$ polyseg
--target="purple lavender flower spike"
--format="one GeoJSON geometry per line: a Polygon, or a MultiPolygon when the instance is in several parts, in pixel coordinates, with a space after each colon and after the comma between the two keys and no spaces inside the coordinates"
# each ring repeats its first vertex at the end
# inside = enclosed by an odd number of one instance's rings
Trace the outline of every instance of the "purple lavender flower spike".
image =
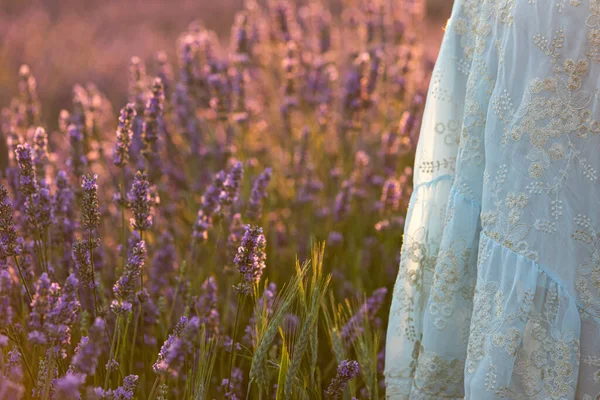
{"type": "Polygon", "coordinates": [[[137,284],[143,266],[145,262],[146,254],[145,241],[139,241],[132,250],[128,258],[123,274],[115,284],[113,287],[113,291],[115,298],[111,305],[111,309],[116,315],[132,311],[131,310],[133,301],[134,303],[137,284]]]}
{"type": "Polygon", "coordinates": [[[380,201],[381,205],[381,210],[383,214],[387,214],[398,211],[398,210],[402,196],[402,192],[401,187],[399,181],[394,178],[389,178],[384,184],[380,201]]]}
{"type": "Polygon", "coordinates": [[[267,196],[267,188],[271,179],[272,174],[272,170],[270,168],[266,168],[260,176],[255,180],[250,196],[247,212],[247,216],[252,222],[257,222],[261,219],[262,215],[263,201],[267,196]]]}
{"type": "Polygon", "coordinates": [[[92,176],[82,176],[82,186],[83,191],[82,210],[82,223],[84,228],[90,231],[95,229],[99,226],[100,218],[98,196],[98,189],[97,180],[98,176],[95,174],[92,176]]]}
{"type": "Polygon", "coordinates": [[[13,219],[13,206],[9,196],[8,190],[2,185],[0,185],[0,259],[4,259],[18,255],[21,253],[21,247],[18,243],[16,231],[13,219]]]}
{"type": "Polygon", "coordinates": [[[87,157],[84,148],[84,136],[80,126],[72,123],[68,128],[69,141],[71,146],[70,158],[67,160],[67,164],[72,174],[77,177],[82,176],[84,168],[88,163],[87,157]]]}
{"type": "Polygon", "coordinates": [[[97,317],[93,325],[90,327],[88,336],[83,336],[81,339],[79,344],[75,350],[75,354],[71,361],[70,368],[73,372],[93,376],[96,371],[98,360],[102,352],[104,341],[105,323],[103,319],[99,317],[97,317]]]}
{"type": "Polygon", "coordinates": [[[206,190],[202,198],[202,203],[197,215],[193,231],[193,235],[194,239],[204,243],[208,238],[208,230],[212,225],[213,217],[221,211],[221,195],[224,189],[224,183],[226,179],[226,175],[224,171],[219,171],[215,176],[211,185],[206,190]]]}
{"type": "Polygon", "coordinates": [[[44,322],[47,318],[53,304],[56,290],[55,284],[52,284],[47,273],[43,273],[36,283],[35,292],[31,304],[31,311],[29,315],[29,326],[30,332],[28,336],[29,340],[38,344],[47,344],[47,339],[44,330],[44,322]]]}
{"type": "Polygon", "coordinates": [[[37,192],[38,188],[33,162],[33,153],[28,143],[17,145],[15,152],[20,172],[20,190],[25,197],[29,196],[37,192]]]}
{"type": "Polygon", "coordinates": [[[266,256],[265,252],[266,244],[266,240],[263,234],[262,228],[253,226],[248,226],[245,233],[240,246],[234,260],[238,270],[242,275],[242,282],[236,288],[237,292],[243,294],[248,294],[252,293],[253,285],[259,283],[264,267],[265,269],[266,256]]]}
{"type": "Polygon", "coordinates": [[[130,148],[133,135],[133,131],[132,128],[134,120],[136,116],[135,103],[129,103],[121,109],[116,135],[116,142],[113,151],[113,163],[120,168],[124,168],[129,161],[130,155],[130,148]]]}
{"type": "MultiPolygon", "coordinates": [[[[12,324],[13,308],[10,297],[12,288],[12,279],[8,270],[9,269],[0,269],[0,327],[7,327],[12,324]]],[[[8,344],[8,337],[0,333],[0,349],[4,347],[8,344]]]]}
{"type": "Polygon", "coordinates": [[[36,171],[37,178],[44,181],[46,176],[45,167],[48,161],[48,136],[45,129],[41,127],[37,127],[34,132],[33,143],[34,143],[33,150],[33,159],[36,171]]]}
{"type": "Polygon", "coordinates": [[[86,243],[78,239],[73,245],[72,256],[75,267],[75,270],[82,289],[83,291],[95,290],[96,284],[92,272],[89,248],[86,243]]]}
{"type": "Polygon", "coordinates": [[[87,376],[83,374],[75,374],[68,372],[64,376],[57,379],[54,383],[54,394],[55,398],[63,399],[67,400],[76,399],[80,398],[80,389],[85,382],[87,376]]]}
{"type": "Polygon", "coordinates": [[[194,347],[193,339],[197,336],[198,330],[200,326],[200,320],[197,316],[190,319],[184,316],[182,316],[174,329],[173,333],[169,335],[161,348],[156,361],[152,368],[155,374],[160,375],[170,374],[171,376],[175,377],[182,373],[181,369],[185,357],[193,351],[194,347]]]}
{"type": "Polygon", "coordinates": [[[138,171],[135,176],[133,183],[128,195],[129,206],[135,216],[130,220],[132,228],[141,232],[148,230],[153,224],[154,207],[158,202],[158,198],[151,188],[145,173],[138,171]]]}
{"type": "Polygon", "coordinates": [[[223,190],[220,198],[223,205],[229,206],[236,202],[238,198],[244,171],[242,162],[237,161],[233,166],[231,170],[227,176],[223,185],[223,190]]]}
{"type": "Polygon", "coordinates": [[[362,331],[365,320],[372,323],[376,322],[376,315],[383,303],[387,294],[387,288],[383,287],[374,291],[373,293],[359,309],[351,319],[342,327],[341,334],[342,338],[348,343],[351,343],[362,331]]]}
{"type": "Polygon", "coordinates": [[[212,336],[218,333],[219,321],[219,313],[217,309],[218,300],[217,285],[216,279],[212,276],[208,277],[202,285],[202,290],[201,294],[196,302],[196,311],[200,319],[200,324],[204,324],[208,332],[212,336]]]}
{"type": "Polygon", "coordinates": [[[144,152],[147,153],[152,151],[152,146],[158,139],[158,132],[163,112],[164,102],[164,91],[163,84],[160,78],[155,78],[152,88],[152,92],[147,102],[144,113],[145,121],[144,119],[142,134],[142,138],[145,144],[144,152]]]}
{"type": "Polygon", "coordinates": [[[230,383],[228,378],[223,379],[221,385],[220,389],[224,392],[224,398],[232,400],[242,399],[243,391],[242,387],[243,379],[243,373],[241,369],[237,367],[235,367],[232,372],[231,381],[230,383]]]}
{"type": "Polygon", "coordinates": [[[159,241],[160,245],[155,252],[149,270],[150,293],[158,297],[158,295],[168,293],[172,290],[173,278],[175,270],[175,266],[177,261],[177,250],[174,243],[174,237],[169,231],[165,231],[160,237],[159,241]]]}
{"type": "Polygon", "coordinates": [[[337,400],[343,397],[344,391],[348,382],[353,379],[359,374],[360,370],[358,362],[354,361],[343,360],[339,365],[337,369],[337,373],[336,377],[332,380],[329,386],[324,395],[326,400],[337,400]]]}

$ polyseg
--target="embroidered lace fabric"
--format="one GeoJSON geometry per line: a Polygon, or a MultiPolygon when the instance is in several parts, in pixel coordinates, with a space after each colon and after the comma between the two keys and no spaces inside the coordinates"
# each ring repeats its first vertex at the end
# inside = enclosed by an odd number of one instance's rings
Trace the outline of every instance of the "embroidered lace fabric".
{"type": "Polygon", "coordinates": [[[408,209],[399,269],[391,307],[386,346],[386,382],[388,399],[600,399],[600,183],[598,179],[600,160],[600,0],[455,0],[431,82],[415,162],[414,189],[408,209]]]}

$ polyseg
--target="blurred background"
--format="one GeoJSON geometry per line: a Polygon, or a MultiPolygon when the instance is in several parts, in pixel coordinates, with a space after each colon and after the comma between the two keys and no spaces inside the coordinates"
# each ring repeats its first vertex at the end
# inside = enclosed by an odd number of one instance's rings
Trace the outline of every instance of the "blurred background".
{"type": "MultiPolygon", "coordinates": [[[[242,7],[244,0],[0,0],[0,107],[6,106],[18,90],[18,69],[21,64],[28,64],[37,80],[39,96],[44,114],[42,117],[52,128],[60,110],[70,104],[73,84],[95,82],[113,104],[123,104],[126,100],[129,58],[135,55],[150,63],[155,53],[160,50],[166,51],[172,63],[176,60],[174,53],[176,38],[192,20],[201,20],[208,29],[215,31],[223,42],[227,41],[235,13],[242,7]]],[[[452,4],[452,0],[427,0],[427,27],[424,31],[427,51],[433,58],[437,53],[445,22],[449,16],[452,4]]],[[[334,11],[340,7],[338,0],[326,0],[334,11]]]]}

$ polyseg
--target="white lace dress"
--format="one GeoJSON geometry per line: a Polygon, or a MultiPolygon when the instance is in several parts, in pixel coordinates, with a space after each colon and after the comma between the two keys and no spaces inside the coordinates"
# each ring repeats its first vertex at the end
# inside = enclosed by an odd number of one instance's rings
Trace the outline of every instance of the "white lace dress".
{"type": "Polygon", "coordinates": [[[431,82],[415,163],[414,190],[408,212],[399,272],[394,291],[387,336],[386,371],[387,396],[391,399],[600,399],[600,59],[600,0],[456,0],[431,82]]]}

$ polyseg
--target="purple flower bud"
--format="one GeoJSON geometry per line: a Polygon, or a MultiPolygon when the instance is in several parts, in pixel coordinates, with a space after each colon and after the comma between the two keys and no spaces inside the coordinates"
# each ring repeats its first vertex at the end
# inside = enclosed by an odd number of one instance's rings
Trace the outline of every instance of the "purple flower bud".
{"type": "Polygon", "coordinates": [[[262,228],[253,226],[248,226],[245,233],[237,253],[234,259],[234,262],[242,276],[243,281],[237,286],[236,290],[242,294],[251,294],[253,285],[259,283],[264,267],[265,269],[266,253],[265,255],[266,241],[262,228]]]}
{"type": "Polygon", "coordinates": [[[21,253],[21,248],[17,241],[17,237],[13,219],[13,206],[9,196],[8,190],[2,185],[0,185],[0,259],[5,259],[17,255],[21,253]]]}
{"type": "Polygon", "coordinates": [[[342,398],[345,389],[348,382],[354,378],[359,374],[360,370],[358,362],[353,361],[343,360],[339,365],[337,369],[337,373],[336,377],[332,380],[328,388],[325,392],[325,399],[330,400],[337,400],[342,398]]]}
{"type": "Polygon", "coordinates": [[[350,212],[351,204],[351,191],[352,187],[349,181],[344,181],[341,190],[336,197],[335,202],[334,208],[334,212],[335,220],[339,222],[345,219],[350,212]]]}
{"type": "Polygon", "coordinates": [[[237,367],[232,370],[231,382],[226,378],[222,380],[219,390],[224,392],[224,398],[233,400],[240,399],[243,397],[242,385],[243,383],[243,373],[241,369],[237,367]]]}
{"type": "Polygon", "coordinates": [[[89,247],[85,241],[77,240],[73,245],[72,256],[75,266],[75,270],[83,291],[91,291],[95,290],[96,286],[92,272],[89,247]]]}
{"type": "Polygon", "coordinates": [[[33,140],[34,145],[33,148],[33,159],[36,170],[37,177],[41,180],[45,179],[46,174],[45,171],[45,167],[48,161],[48,136],[45,129],[41,127],[37,127],[35,130],[33,140]]]}
{"type": "Polygon", "coordinates": [[[83,175],[83,171],[84,167],[88,164],[88,161],[84,149],[83,139],[84,137],[80,127],[74,124],[71,124],[68,129],[69,138],[71,149],[70,157],[67,162],[72,174],[78,177],[83,175]]]}
{"type": "Polygon", "coordinates": [[[221,209],[221,195],[223,191],[224,183],[226,179],[226,175],[224,171],[219,171],[215,176],[211,185],[207,189],[202,197],[202,202],[200,210],[198,212],[195,225],[194,224],[193,236],[195,240],[204,241],[208,240],[208,230],[212,225],[213,216],[217,214],[221,209]]]}
{"type": "Polygon", "coordinates": [[[125,167],[129,161],[130,153],[130,148],[133,135],[133,129],[132,131],[133,122],[136,116],[135,106],[134,103],[129,103],[121,109],[116,135],[116,142],[113,151],[113,161],[115,165],[121,168],[125,167]]]}
{"type": "MultiPolygon", "coordinates": [[[[10,297],[13,283],[9,271],[6,269],[1,269],[0,272],[0,326],[5,327],[12,325],[13,308],[10,297]]],[[[6,336],[0,334],[0,341],[2,337],[6,338],[6,336]]],[[[0,348],[5,347],[0,344],[0,348]]]]}
{"type": "Polygon", "coordinates": [[[35,193],[38,189],[35,170],[34,169],[32,151],[28,143],[18,145],[15,151],[20,173],[20,189],[24,196],[29,196],[35,193]]]}
{"type": "Polygon", "coordinates": [[[392,213],[398,211],[399,206],[402,195],[402,192],[399,181],[393,178],[389,178],[384,184],[382,191],[381,200],[381,210],[383,214],[387,214],[392,213]]]}
{"type": "Polygon", "coordinates": [[[89,335],[82,337],[79,344],[75,350],[75,354],[71,361],[70,369],[75,373],[84,374],[92,376],[95,374],[97,366],[98,360],[103,350],[105,326],[104,320],[98,317],[90,328],[89,331],[89,335]]]}
{"type": "Polygon", "coordinates": [[[233,261],[237,253],[237,251],[240,245],[246,229],[246,225],[243,223],[242,218],[240,213],[235,213],[232,217],[229,229],[229,234],[227,238],[227,250],[228,260],[233,261]]]}
{"type": "Polygon", "coordinates": [[[342,327],[341,334],[342,338],[348,343],[351,343],[362,330],[365,322],[373,323],[379,310],[383,304],[385,297],[387,294],[387,288],[383,287],[374,291],[371,297],[367,298],[366,302],[362,305],[352,318],[342,327]]]}
{"type": "Polygon", "coordinates": [[[175,267],[177,260],[177,253],[173,236],[170,232],[166,231],[161,236],[158,242],[159,246],[155,252],[149,270],[150,292],[155,295],[165,294],[172,290],[173,278],[175,271],[175,267]]]}
{"type": "Polygon", "coordinates": [[[154,80],[152,88],[152,92],[146,104],[144,115],[145,119],[143,124],[142,133],[142,138],[144,142],[144,154],[148,154],[153,151],[152,147],[158,139],[159,129],[163,113],[164,101],[164,90],[162,82],[159,77],[154,80]]]}
{"type": "Polygon", "coordinates": [[[223,190],[220,198],[223,205],[229,206],[236,202],[238,198],[244,171],[242,162],[237,161],[239,162],[235,163],[224,182],[223,186],[223,190]]]}
{"type": "Polygon", "coordinates": [[[46,319],[57,296],[57,291],[56,284],[52,284],[47,273],[43,273],[35,284],[35,293],[31,302],[31,311],[29,315],[29,327],[30,331],[29,335],[29,339],[35,343],[40,344],[46,344],[46,337],[43,331],[45,318],[46,319]]]}
{"type": "Polygon", "coordinates": [[[83,188],[82,207],[82,224],[84,228],[91,231],[99,226],[100,218],[98,196],[98,190],[97,179],[98,177],[95,173],[92,177],[88,176],[82,176],[82,183],[81,187],[83,188]]]}
{"type": "Polygon", "coordinates": [[[135,375],[127,375],[123,381],[123,385],[115,389],[111,389],[105,390],[103,388],[99,387],[94,388],[91,395],[89,393],[86,398],[94,399],[109,400],[132,400],[136,389],[139,378],[139,376],[135,375]]]}
{"type": "Polygon", "coordinates": [[[133,302],[134,302],[136,289],[140,274],[146,258],[146,250],[144,241],[139,241],[133,248],[127,260],[125,268],[122,275],[113,287],[113,290],[115,297],[111,305],[112,312],[119,314],[129,311],[133,302]]]}
{"type": "Polygon", "coordinates": [[[219,313],[217,309],[218,298],[217,289],[217,283],[214,277],[212,276],[206,279],[202,285],[201,294],[196,302],[196,311],[200,319],[200,324],[204,324],[210,335],[214,335],[218,333],[219,319],[219,313]]]}
{"type": "Polygon", "coordinates": [[[132,228],[141,232],[149,229],[152,225],[155,205],[158,204],[159,200],[158,196],[150,186],[146,174],[139,171],[135,175],[133,183],[128,195],[129,206],[135,216],[130,220],[132,228]]]}
{"type": "Polygon", "coordinates": [[[262,215],[263,201],[267,196],[267,188],[271,179],[272,172],[270,168],[268,168],[255,180],[250,196],[247,212],[247,216],[252,222],[257,222],[261,219],[262,215]]]}
{"type": "Polygon", "coordinates": [[[175,377],[184,372],[180,370],[182,368],[185,357],[193,352],[194,348],[194,338],[197,336],[200,325],[200,321],[198,317],[189,318],[182,316],[174,329],[173,333],[169,335],[161,348],[156,361],[152,368],[155,374],[160,375],[170,374],[171,376],[175,377]]]}
{"type": "Polygon", "coordinates": [[[75,374],[67,372],[64,376],[58,379],[54,383],[54,397],[62,399],[76,399],[80,397],[80,390],[81,386],[85,383],[86,375],[82,374],[75,374]]]}

